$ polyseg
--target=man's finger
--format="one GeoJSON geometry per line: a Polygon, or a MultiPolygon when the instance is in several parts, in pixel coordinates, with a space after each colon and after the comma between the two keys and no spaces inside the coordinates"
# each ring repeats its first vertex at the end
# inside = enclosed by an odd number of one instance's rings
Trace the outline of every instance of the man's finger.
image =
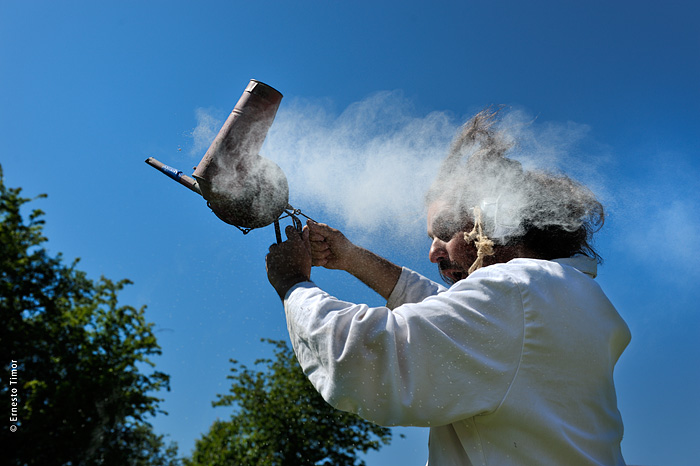
{"type": "Polygon", "coordinates": [[[325,250],[321,251],[311,251],[312,258],[315,260],[322,259],[327,259],[331,254],[330,250],[325,250]]]}
{"type": "Polygon", "coordinates": [[[330,249],[330,247],[327,243],[323,242],[310,242],[310,247],[312,251],[316,252],[325,251],[329,249],[330,249]]]}
{"type": "Polygon", "coordinates": [[[302,239],[298,232],[292,225],[288,225],[285,229],[285,232],[288,240],[294,241],[298,241],[302,239]]]}
{"type": "Polygon", "coordinates": [[[304,227],[302,230],[301,234],[301,238],[307,249],[308,250],[310,250],[311,246],[310,245],[310,231],[308,227],[304,227]]]}
{"type": "Polygon", "coordinates": [[[325,259],[315,259],[312,261],[312,265],[315,266],[323,266],[327,264],[329,260],[325,259]]]}
{"type": "Polygon", "coordinates": [[[307,221],[307,226],[315,232],[317,232],[320,234],[326,234],[335,232],[337,230],[324,223],[310,222],[307,221]]]}
{"type": "Polygon", "coordinates": [[[316,232],[314,232],[310,231],[309,237],[311,242],[320,242],[325,241],[326,237],[316,232]]]}

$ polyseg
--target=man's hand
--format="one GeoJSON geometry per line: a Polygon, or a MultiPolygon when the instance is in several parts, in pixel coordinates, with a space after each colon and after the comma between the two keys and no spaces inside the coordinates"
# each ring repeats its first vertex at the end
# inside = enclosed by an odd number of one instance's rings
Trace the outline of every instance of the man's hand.
{"type": "Polygon", "coordinates": [[[401,274],[402,269],[389,261],[361,247],[357,246],[347,239],[342,232],[327,225],[309,221],[306,228],[309,232],[310,248],[313,266],[322,266],[329,269],[337,269],[345,271],[353,275],[385,298],[388,299],[401,274]]]}
{"type": "Polygon", "coordinates": [[[310,279],[310,274],[312,261],[309,242],[309,229],[305,227],[300,235],[292,226],[287,226],[285,232],[288,239],[280,244],[274,244],[270,246],[268,255],[266,257],[266,268],[269,281],[283,301],[288,290],[296,284],[310,279]]]}
{"type": "Polygon", "coordinates": [[[313,266],[321,266],[330,269],[336,269],[348,271],[351,267],[352,262],[359,251],[357,247],[345,237],[343,233],[336,229],[332,228],[325,224],[308,221],[306,226],[309,230],[309,237],[311,250],[312,262],[313,266]]]}

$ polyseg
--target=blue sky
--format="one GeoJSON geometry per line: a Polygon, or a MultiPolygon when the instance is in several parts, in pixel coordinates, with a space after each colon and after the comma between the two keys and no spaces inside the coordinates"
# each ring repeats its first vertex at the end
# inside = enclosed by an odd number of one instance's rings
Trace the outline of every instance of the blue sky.
{"type": "MultiPolygon", "coordinates": [[[[663,2],[447,1],[436,2],[300,1],[180,1],[60,2],[0,0],[0,158],[7,185],[23,187],[25,195],[49,194],[33,206],[45,210],[50,251],[81,260],[81,268],[93,277],[130,278],[135,283],[121,295],[124,304],[146,305],[163,350],[157,367],[173,377],[162,407],[170,414],[153,419],[156,429],[176,440],[185,454],[215,419],[230,413],[209,403],[228,389],[229,357],[248,364],[271,353],[260,338],[287,338],[282,308],[264,273],[264,254],[275,237],[271,227],[244,235],[217,219],[199,198],[143,164],[150,155],[189,173],[207,147],[193,133],[220,125],[252,77],[268,83],[286,95],[262,153],[277,162],[289,176],[291,203],[311,216],[344,229],[350,237],[395,261],[437,279],[436,269],[428,262],[423,220],[410,201],[394,210],[373,198],[381,179],[361,184],[378,173],[401,183],[407,175],[429,181],[433,159],[463,119],[488,104],[506,104],[532,124],[529,134],[548,161],[590,183],[608,206],[608,220],[597,241],[605,261],[597,278],[632,330],[633,340],[615,370],[619,404],[625,422],[624,455],[630,464],[691,465],[700,457],[700,342],[700,260],[700,153],[700,32],[700,7],[688,0],[663,2]],[[309,173],[319,174],[339,154],[347,164],[317,185],[309,183],[309,173]],[[397,218],[411,219],[415,231],[394,228],[397,218]],[[365,196],[351,197],[353,183],[364,187],[365,196]],[[423,160],[422,170],[405,169],[423,160]]],[[[397,429],[408,437],[366,458],[370,466],[425,464],[428,434],[422,429],[397,429]]],[[[313,279],[339,297],[381,305],[381,301],[351,279],[334,272],[314,270],[313,279]]],[[[411,198],[423,185],[408,184],[401,198],[411,198]]]]}

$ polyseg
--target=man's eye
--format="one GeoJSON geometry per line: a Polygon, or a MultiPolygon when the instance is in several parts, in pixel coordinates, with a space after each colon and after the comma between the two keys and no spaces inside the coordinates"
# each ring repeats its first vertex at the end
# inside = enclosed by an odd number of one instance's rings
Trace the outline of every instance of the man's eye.
{"type": "Polygon", "coordinates": [[[454,215],[450,214],[440,213],[433,218],[432,227],[432,236],[441,240],[441,241],[448,242],[459,232],[463,230],[461,223],[463,223],[454,215]]]}
{"type": "Polygon", "coordinates": [[[433,231],[433,235],[442,241],[447,242],[451,240],[452,238],[459,230],[455,225],[445,223],[441,223],[434,226],[433,231]]]}
{"type": "Polygon", "coordinates": [[[445,232],[438,232],[434,235],[439,238],[441,241],[448,242],[454,237],[455,233],[456,232],[447,231],[443,231],[445,232]]]}

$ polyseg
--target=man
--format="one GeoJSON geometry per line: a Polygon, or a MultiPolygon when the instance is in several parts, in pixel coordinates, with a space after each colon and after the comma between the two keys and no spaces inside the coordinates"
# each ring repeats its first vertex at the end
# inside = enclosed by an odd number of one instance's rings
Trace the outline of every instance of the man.
{"type": "Polygon", "coordinates": [[[504,155],[511,148],[507,135],[495,127],[495,112],[485,111],[472,118],[456,141],[428,195],[428,233],[433,240],[428,257],[452,286],[448,289],[351,243],[340,231],[310,221],[301,235],[288,227],[286,243],[271,246],[267,259],[268,278],[284,302],[291,340],[299,362],[312,383],[330,404],[382,425],[430,426],[429,465],[619,465],[624,464],[620,449],[623,428],[613,383],[613,367],[630,339],[629,329],[594,280],[598,256],[591,245],[592,235],[603,219],[602,206],[586,188],[564,176],[527,171],[504,155]],[[312,264],[350,272],[388,300],[385,308],[341,301],[325,293],[309,280],[312,264]]]}

